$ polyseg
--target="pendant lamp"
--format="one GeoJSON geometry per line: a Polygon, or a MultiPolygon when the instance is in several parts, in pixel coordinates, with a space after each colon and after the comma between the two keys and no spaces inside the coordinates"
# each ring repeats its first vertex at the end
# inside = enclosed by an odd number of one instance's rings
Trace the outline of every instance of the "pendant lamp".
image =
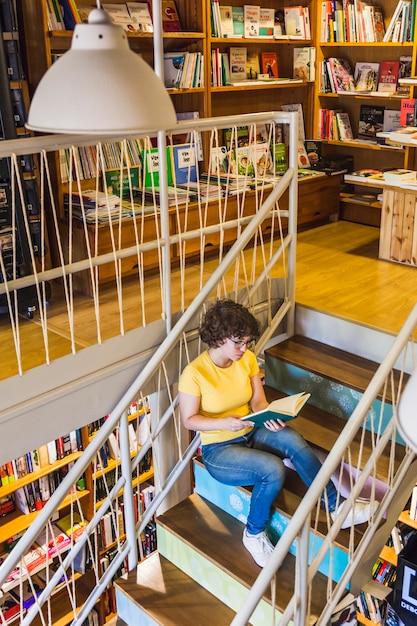
{"type": "Polygon", "coordinates": [[[417,369],[415,369],[407,383],[401,396],[398,407],[398,428],[407,445],[417,454],[417,369]]]}
{"type": "Polygon", "coordinates": [[[27,129],[49,133],[64,133],[98,135],[109,135],[128,134],[145,131],[163,130],[175,126],[177,122],[175,110],[164,84],[147,63],[130,49],[126,33],[121,26],[114,25],[106,12],[101,7],[90,11],[88,24],[76,24],[74,31],[71,48],[51,66],[42,78],[34,94],[28,116],[27,129]]]}

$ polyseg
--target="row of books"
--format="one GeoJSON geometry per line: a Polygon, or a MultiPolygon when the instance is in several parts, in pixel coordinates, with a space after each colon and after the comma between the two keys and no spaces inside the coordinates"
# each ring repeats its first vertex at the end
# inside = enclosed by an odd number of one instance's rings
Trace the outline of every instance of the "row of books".
{"type": "MultiPolygon", "coordinates": [[[[153,25],[151,3],[134,1],[123,3],[102,3],[101,7],[108,13],[113,23],[121,26],[128,32],[153,33],[153,25]]],[[[91,4],[78,3],[74,0],[47,0],[48,18],[48,26],[50,30],[73,30],[77,24],[87,23],[90,12],[96,7],[91,4]]],[[[175,0],[162,0],[162,23],[164,32],[175,32],[182,31],[181,23],[176,5],[175,0]]]]}
{"type": "MultiPolygon", "coordinates": [[[[359,118],[357,132],[357,139],[372,141],[382,144],[386,142],[384,137],[378,137],[378,133],[383,132],[388,133],[396,130],[401,127],[401,111],[396,109],[389,109],[383,106],[369,105],[365,104],[360,106],[359,118]]],[[[319,139],[336,140],[350,140],[354,138],[352,127],[349,115],[347,112],[341,110],[325,109],[320,109],[319,132],[319,139]]]]}
{"type": "Polygon", "coordinates": [[[83,449],[80,430],[75,430],[68,434],[48,443],[5,464],[0,467],[1,484],[4,486],[35,471],[52,464],[70,454],[83,449]]]}
{"type": "Polygon", "coordinates": [[[164,55],[164,83],[167,88],[184,89],[197,88],[204,87],[204,55],[200,52],[186,52],[166,52],[164,55]]]}
{"type": "Polygon", "coordinates": [[[321,33],[320,38],[321,42],[351,42],[355,43],[370,42],[380,42],[384,40],[385,30],[383,14],[381,7],[372,5],[363,1],[355,0],[352,2],[345,2],[328,0],[324,0],[321,4],[321,33]]]}
{"type": "MultiPolygon", "coordinates": [[[[27,515],[38,510],[41,510],[54,492],[59,486],[73,464],[69,464],[53,472],[15,490],[13,494],[9,497],[13,498],[16,507],[25,515],[27,515]]],[[[82,476],[72,489],[85,490],[85,480],[82,476]]]]}
{"type": "Polygon", "coordinates": [[[59,150],[61,182],[68,182],[71,175],[74,179],[78,174],[81,180],[96,177],[97,169],[101,170],[101,165],[103,161],[104,168],[109,170],[119,168],[121,163],[133,167],[141,164],[140,155],[143,149],[142,143],[138,140],[132,139],[128,139],[125,143],[115,142],[102,143],[102,153],[97,153],[97,146],[82,146],[72,149],[59,150]]]}
{"type": "Polygon", "coordinates": [[[416,0],[399,0],[389,24],[383,39],[384,42],[414,42],[414,30],[416,6],[416,0]]]}
{"type": "Polygon", "coordinates": [[[406,96],[410,89],[399,86],[399,79],[404,78],[411,75],[411,56],[404,55],[398,60],[384,60],[379,63],[375,62],[356,62],[354,71],[347,58],[331,57],[325,58],[321,65],[321,93],[363,94],[394,95],[406,96]]]}
{"type": "Polygon", "coordinates": [[[311,39],[309,8],[301,6],[286,6],[282,9],[274,9],[253,5],[236,6],[220,4],[219,0],[211,0],[211,21],[213,37],[238,38],[242,37],[250,39],[259,38],[272,38],[311,39]]]}

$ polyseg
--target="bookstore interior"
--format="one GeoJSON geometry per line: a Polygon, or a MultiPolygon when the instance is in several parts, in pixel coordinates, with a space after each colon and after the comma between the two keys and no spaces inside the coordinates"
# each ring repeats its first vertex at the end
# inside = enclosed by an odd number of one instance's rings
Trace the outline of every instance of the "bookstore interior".
{"type": "MultiPolygon", "coordinates": [[[[264,0],[267,6],[227,4],[220,0],[161,0],[163,87],[148,87],[156,95],[144,127],[158,128],[162,118],[159,108],[168,102],[173,121],[280,110],[298,113],[299,229],[306,229],[338,219],[380,228],[379,258],[409,265],[417,265],[410,228],[416,213],[417,185],[417,63],[416,0],[383,0],[376,5],[366,1],[313,0],[300,4],[264,0]],[[408,230],[407,246],[397,245],[408,230]]],[[[56,132],[54,121],[41,119],[45,99],[27,115],[43,76],[61,63],[70,49],[74,29],[87,23],[96,8],[92,0],[0,0],[0,21],[3,45],[0,113],[4,140],[28,136],[35,131],[56,132]]],[[[254,138],[246,127],[240,127],[237,138],[224,130],[223,143],[207,157],[206,146],[178,134],[166,152],[168,199],[191,198],[197,194],[216,195],[217,187],[211,188],[212,177],[277,179],[288,169],[288,135],[285,126],[260,128],[254,138]]],[[[1,466],[0,505],[1,563],[28,524],[30,519],[49,497],[101,424],[93,423],[1,466]],[[13,526],[8,515],[20,521],[13,526]],[[34,471],[39,478],[29,480],[34,471]]],[[[120,216],[121,183],[119,174],[120,144],[108,142],[104,156],[106,191],[91,191],[89,181],[95,177],[97,158],[93,147],[78,148],[78,166],[83,185],[83,196],[69,186],[73,156],[64,149],[57,155],[56,182],[62,203],[59,208],[63,221],[71,204],[75,229],[109,219],[109,211],[120,216]]],[[[143,74],[154,64],[154,21],[152,1],[100,3],[112,23],[121,26],[143,74]]],[[[407,515],[401,518],[388,539],[387,549],[375,565],[373,578],[387,586],[396,578],[398,555],[407,560],[413,559],[411,548],[417,538],[417,486],[411,495],[407,515]]],[[[151,205],[158,201],[158,148],[139,139],[128,139],[126,158],[130,161],[133,189],[151,205]]],[[[60,517],[53,529],[54,541],[41,536],[23,563],[29,572],[39,570],[39,583],[42,587],[42,562],[64,550],[83,530],[83,519],[60,517]]],[[[13,624],[20,618],[18,571],[0,589],[0,624],[13,624]]],[[[34,241],[38,235],[39,199],[35,164],[23,161],[27,208],[34,241]]],[[[10,192],[7,165],[0,166],[0,249],[10,243],[10,192]]],[[[363,593],[357,600],[358,621],[365,624],[382,624],[385,601],[363,593]]],[[[148,454],[141,463],[142,489],[137,493],[138,511],[147,507],[153,496],[152,461],[148,454]]],[[[99,471],[114,469],[118,443],[113,437],[102,447],[99,471]]],[[[113,533],[104,521],[98,530],[104,566],[112,557],[113,533]]],[[[146,407],[132,407],[129,430],[134,449],[146,407]]],[[[145,556],[155,550],[155,525],[150,523],[144,533],[142,551],[145,556]]],[[[86,514],[90,518],[107,492],[97,482],[95,499],[88,502],[86,514]]],[[[131,100],[137,104],[148,93],[140,81],[131,81],[133,89],[131,100]]],[[[57,126],[59,132],[88,132],[93,122],[87,118],[85,128],[57,126]]],[[[92,486],[93,468],[77,486],[81,493],[92,486]]],[[[114,602],[109,591],[106,612],[114,613],[114,602]]],[[[94,128],[109,132],[96,115],[94,128]]],[[[78,289],[89,294],[89,286],[81,282],[78,289]]],[[[28,590],[28,607],[34,590],[28,590]]],[[[84,561],[81,572],[89,568],[84,561]]]]}

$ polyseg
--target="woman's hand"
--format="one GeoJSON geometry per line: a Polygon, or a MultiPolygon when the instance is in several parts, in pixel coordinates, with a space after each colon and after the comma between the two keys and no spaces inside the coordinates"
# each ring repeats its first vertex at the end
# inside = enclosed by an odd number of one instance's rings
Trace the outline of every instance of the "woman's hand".
{"type": "Polygon", "coordinates": [[[243,420],[238,417],[230,416],[222,419],[223,424],[224,424],[223,428],[232,432],[236,432],[240,430],[245,429],[249,426],[251,426],[254,424],[248,420],[243,420]]]}
{"type": "Polygon", "coordinates": [[[286,423],[283,421],[279,419],[275,420],[269,420],[264,423],[265,428],[266,428],[271,431],[277,432],[281,430],[286,427],[286,423]]]}

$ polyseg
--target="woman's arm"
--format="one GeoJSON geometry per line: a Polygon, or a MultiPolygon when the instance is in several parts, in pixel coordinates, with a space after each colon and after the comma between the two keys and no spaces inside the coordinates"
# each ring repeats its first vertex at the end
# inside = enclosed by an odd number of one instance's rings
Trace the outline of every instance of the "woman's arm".
{"type": "Polygon", "coordinates": [[[234,432],[247,428],[248,424],[244,422],[238,417],[229,416],[224,418],[211,418],[203,416],[199,414],[200,404],[200,397],[180,392],[179,393],[179,403],[181,419],[184,427],[190,430],[200,431],[227,430],[234,432]]]}
{"type": "Polygon", "coordinates": [[[267,408],[269,404],[266,398],[264,388],[259,373],[251,377],[252,397],[250,401],[250,405],[253,412],[256,412],[267,408]]]}

